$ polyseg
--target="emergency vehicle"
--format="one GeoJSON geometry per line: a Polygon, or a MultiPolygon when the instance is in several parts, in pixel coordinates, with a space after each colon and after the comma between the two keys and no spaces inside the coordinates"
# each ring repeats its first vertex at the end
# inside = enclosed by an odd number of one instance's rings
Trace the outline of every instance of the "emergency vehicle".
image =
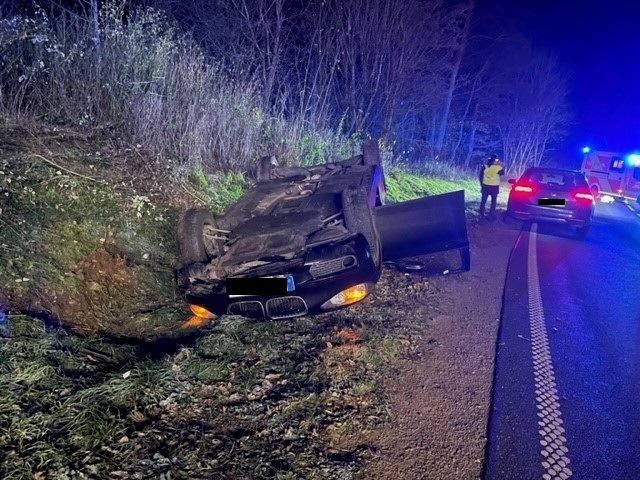
{"type": "Polygon", "coordinates": [[[585,151],[581,171],[585,176],[594,197],[607,195],[621,199],[633,200],[640,203],[640,154],[626,154],[598,151],[585,151]]]}

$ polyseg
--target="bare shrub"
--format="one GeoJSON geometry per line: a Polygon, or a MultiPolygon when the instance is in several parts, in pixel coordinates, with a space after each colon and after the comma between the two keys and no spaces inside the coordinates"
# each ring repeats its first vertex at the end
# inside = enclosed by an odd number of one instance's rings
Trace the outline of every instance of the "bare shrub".
{"type": "Polygon", "coordinates": [[[245,168],[256,158],[265,154],[276,154],[284,164],[311,163],[329,160],[333,152],[352,149],[339,132],[317,131],[300,119],[265,113],[262,108],[262,91],[256,83],[238,80],[243,77],[222,68],[207,58],[189,36],[178,32],[158,11],[150,9],[131,12],[125,22],[124,3],[108,2],[100,12],[100,53],[95,50],[95,26],[91,19],[65,10],[58,12],[53,19],[43,10],[37,9],[31,17],[17,16],[0,21],[0,46],[3,60],[0,66],[0,110],[4,116],[36,119],[88,129],[103,127],[133,143],[140,144],[157,157],[168,159],[183,169],[202,167],[207,171],[245,168]]]}

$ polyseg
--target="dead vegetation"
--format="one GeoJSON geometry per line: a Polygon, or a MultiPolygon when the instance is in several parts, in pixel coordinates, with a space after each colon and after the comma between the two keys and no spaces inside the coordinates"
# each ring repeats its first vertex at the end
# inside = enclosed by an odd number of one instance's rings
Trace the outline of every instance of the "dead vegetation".
{"type": "MultiPolygon", "coordinates": [[[[360,433],[389,420],[391,413],[381,381],[392,372],[393,360],[401,355],[415,355],[423,318],[397,319],[372,299],[353,309],[336,314],[282,321],[252,321],[230,315],[180,341],[159,341],[141,344],[117,343],[102,336],[79,337],[24,315],[9,315],[11,336],[0,343],[0,448],[5,454],[0,464],[0,476],[8,478],[84,478],[280,478],[356,478],[363,458],[377,453],[375,447],[356,441],[360,433]]],[[[382,294],[427,288],[423,281],[386,269],[380,286],[382,294]]]]}

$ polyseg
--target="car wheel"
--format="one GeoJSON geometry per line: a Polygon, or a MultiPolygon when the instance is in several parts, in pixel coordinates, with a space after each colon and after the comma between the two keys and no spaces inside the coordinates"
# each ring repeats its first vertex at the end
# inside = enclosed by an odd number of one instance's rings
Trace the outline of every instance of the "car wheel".
{"type": "Polygon", "coordinates": [[[209,210],[194,208],[186,211],[180,219],[177,232],[178,258],[182,265],[201,262],[206,262],[215,257],[219,256],[223,253],[224,239],[222,238],[215,218],[209,210]]]}
{"type": "Polygon", "coordinates": [[[509,224],[516,225],[514,224],[519,224],[522,222],[517,218],[515,217],[507,211],[505,211],[502,215],[502,219],[504,223],[509,224]]]}
{"type": "Polygon", "coordinates": [[[587,224],[576,227],[576,237],[579,238],[584,238],[586,235],[590,227],[590,223],[587,223],[587,224]]]}
{"type": "Polygon", "coordinates": [[[276,159],[272,156],[264,156],[259,159],[255,168],[254,175],[257,182],[264,182],[268,181],[272,179],[272,168],[278,166],[276,159]]]}
{"type": "Polygon", "coordinates": [[[358,189],[348,189],[343,192],[342,197],[342,202],[344,221],[346,228],[351,232],[356,233],[360,233],[366,238],[371,250],[372,259],[376,268],[380,268],[381,262],[381,246],[378,232],[376,228],[371,208],[368,205],[368,195],[364,188],[358,189]]]}

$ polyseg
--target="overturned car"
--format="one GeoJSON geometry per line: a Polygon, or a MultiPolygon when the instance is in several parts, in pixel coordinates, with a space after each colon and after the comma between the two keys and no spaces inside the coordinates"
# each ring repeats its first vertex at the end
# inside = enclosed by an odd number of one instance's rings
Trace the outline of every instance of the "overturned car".
{"type": "Polygon", "coordinates": [[[364,142],[362,154],[343,161],[310,167],[278,167],[273,157],[260,158],[256,171],[257,184],[218,217],[205,209],[190,209],[181,217],[177,231],[179,264],[175,272],[177,287],[196,317],[209,318],[225,314],[232,314],[255,318],[280,319],[333,310],[353,304],[365,298],[379,279],[383,262],[451,249],[460,250],[463,270],[469,270],[469,252],[464,209],[464,192],[460,191],[411,201],[385,205],[385,186],[377,140],[364,142]]]}

